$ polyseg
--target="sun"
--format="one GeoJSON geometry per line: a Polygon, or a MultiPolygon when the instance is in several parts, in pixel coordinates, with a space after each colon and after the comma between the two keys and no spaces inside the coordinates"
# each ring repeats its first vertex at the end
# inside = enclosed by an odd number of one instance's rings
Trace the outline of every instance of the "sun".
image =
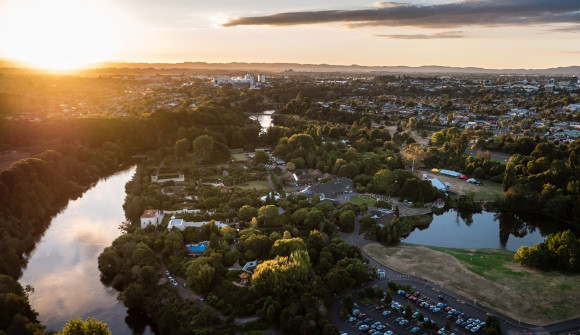
{"type": "Polygon", "coordinates": [[[109,11],[95,1],[79,0],[9,0],[0,6],[0,49],[3,56],[23,62],[35,67],[51,70],[66,70],[82,68],[94,63],[104,61],[113,56],[119,42],[115,21],[109,11]]]}

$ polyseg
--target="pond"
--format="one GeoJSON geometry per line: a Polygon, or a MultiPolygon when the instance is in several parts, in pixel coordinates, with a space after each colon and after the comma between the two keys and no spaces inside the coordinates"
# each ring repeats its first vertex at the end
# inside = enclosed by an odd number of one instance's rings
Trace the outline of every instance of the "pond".
{"type": "Polygon", "coordinates": [[[29,297],[31,305],[39,314],[39,320],[50,329],[60,331],[66,322],[76,316],[85,318],[92,316],[107,323],[113,334],[153,334],[145,318],[127,314],[127,310],[117,298],[118,292],[112,288],[105,286],[100,280],[97,259],[104,248],[110,245],[114,239],[120,235],[119,225],[126,219],[122,206],[125,196],[125,185],[135,173],[135,167],[101,180],[79,198],[71,201],[63,211],[53,218],[49,227],[31,255],[20,282],[24,286],[29,284],[36,290],[29,297]]]}
{"type": "Polygon", "coordinates": [[[408,243],[440,247],[463,248],[484,248],[503,249],[515,251],[522,245],[530,246],[542,242],[548,234],[558,232],[558,227],[556,223],[545,222],[538,218],[507,212],[494,213],[485,211],[478,213],[464,213],[451,209],[440,215],[434,215],[431,223],[426,229],[416,229],[402,241],[408,243]]]}
{"type": "Polygon", "coordinates": [[[261,128],[261,133],[266,133],[268,128],[273,125],[273,116],[272,116],[275,112],[275,110],[267,110],[262,113],[263,114],[257,115],[253,115],[249,117],[249,118],[253,120],[257,120],[260,124],[261,128]]]}

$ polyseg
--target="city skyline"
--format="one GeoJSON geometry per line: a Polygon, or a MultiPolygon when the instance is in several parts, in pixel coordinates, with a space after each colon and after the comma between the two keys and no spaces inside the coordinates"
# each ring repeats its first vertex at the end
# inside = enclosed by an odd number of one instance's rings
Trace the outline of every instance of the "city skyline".
{"type": "Polygon", "coordinates": [[[0,0],[0,58],[19,60],[43,68],[74,68],[97,62],[110,61],[175,63],[193,61],[216,63],[240,62],[287,63],[380,66],[412,66],[433,65],[497,69],[514,68],[544,68],[579,65],[580,45],[574,43],[580,36],[580,2],[572,0],[476,0],[470,1],[410,0],[398,2],[314,1],[297,0],[291,4],[258,0],[242,2],[228,0],[215,3],[172,0],[161,3],[151,0],[93,1],[56,0],[49,3],[36,0],[0,0]]]}

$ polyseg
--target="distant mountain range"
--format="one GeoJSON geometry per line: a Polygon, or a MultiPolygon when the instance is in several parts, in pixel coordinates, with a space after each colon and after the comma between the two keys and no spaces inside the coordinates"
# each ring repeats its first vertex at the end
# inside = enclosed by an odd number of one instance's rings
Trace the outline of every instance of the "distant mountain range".
{"type": "MultiPolygon", "coordinates": [[[[241,62],[221,63],[192,62],[174,63],[142,63],[106,62],[95,65],[93,69],[160,69],[175,70],[179,69],[188,70],[254,71],[261,72],[316,72],[320,73],[329,72],[389,74],[387,73],[412,73],[417,74],[422,73],[439,74],[452,73],[471,74],[493,74],[544,75],[580,75],[580,66],[573,66],[542,69],[488,69],[476,67],[455,67],[428,65],[416,67],[406,66],[372,66],[350,65],[309,64],[287,63],[245,63],[241,62]]],[[[0,68],[27,68],[22,64],[7,60],[0,60],[0,68]]]]}

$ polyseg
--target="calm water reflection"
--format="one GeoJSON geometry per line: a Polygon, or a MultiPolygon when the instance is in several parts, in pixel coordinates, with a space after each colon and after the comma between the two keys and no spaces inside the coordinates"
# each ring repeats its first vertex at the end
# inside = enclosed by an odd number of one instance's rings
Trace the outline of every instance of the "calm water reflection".
{"type": "Polygon", "coordinates": [[[36,289],[30,297],[31,306],[39,313],[39,320],[50,329],[59,330],[73,316],[87,317],[92,316],[107,323],[114,334],[152,334],[150,328],[131,319],[131,328],[125,321],[127,310],[117,299],[117,293],[114,289],[106,287],[100,282],[100,274],[97,264],[98,255],[120,234],[118,226],[125,219],[122,207],[125,195],[125,185],[135,172],[135,167],[100,181],[79,199],[69,202],[68,207],[55,217],[31,256],[20,282],[23,286],[29,284],[36,289]]]}
{"type": "Polygon", "coordinates": [[[428,228],[421,230],[415,230],[403,241],[409,243],[443,247],[466,248],[484,248],[505,249],[515,251],[522,245],[530,246],[543,241],[548,234],[556,232],[557,227],[549,223],[534,221],[534,219],[507,212],[493,213],[488,212],[476,213],[462,213],[455,210],[450,210],[440,215],[434,215],[433,221],[428,228]]]}
{"type": "Polygon", "coordinates": [[[262,128],[260,133],[266,133],[267,129],[271,126],[273,121],[273,117],[272,114],[276,111],[274,110],[265,110],[262,115],[253,115],[249,117],[249,118],[253,120],[257,120],[262,128]]]}

